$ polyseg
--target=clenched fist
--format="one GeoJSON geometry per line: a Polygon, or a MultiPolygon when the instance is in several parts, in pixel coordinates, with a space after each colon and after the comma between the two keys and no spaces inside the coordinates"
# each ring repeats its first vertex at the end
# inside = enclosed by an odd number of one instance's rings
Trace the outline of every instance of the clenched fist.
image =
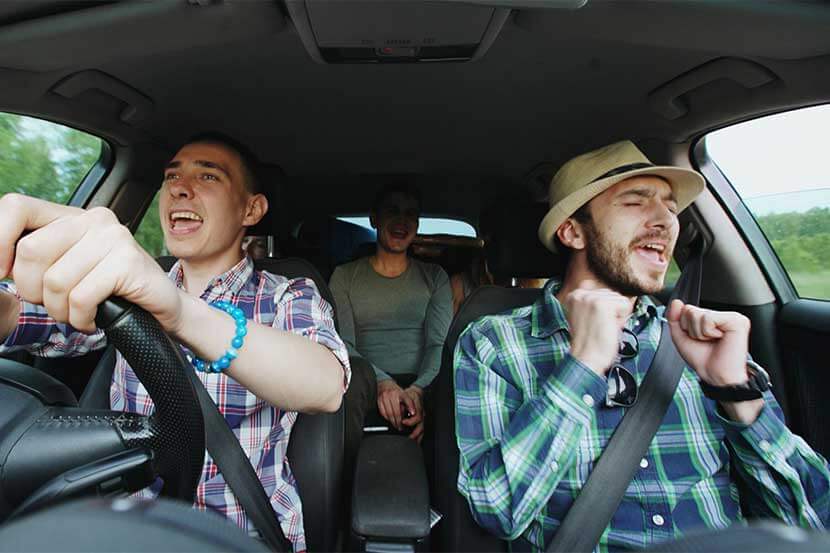
{"type": "Polygon", "coordinates": [[[621,331],[632,311],[633,300],[607,288],[601,288],[595,281],[587,280],[580,283],[578,288],[567,295],[563,302],[570,329],[571,341],[571,355],[600,375],[604,375],[615,360],[618,353],[621,331]]]}
{"type": "Polygon", "coordinates": [[[51,317],[60,322],[65,322],[84,332],[95,331],[94,318],[99,304],[113,294],[145,308],[169,332],[175,332],[181,316],[182,302],[178,291],[150,255],[143,250],[126,227],[120,224],[115,215],[105,207],[82,210],[16,194],[8,194],[0,198],[0,278],[11,275],[21,297],[28,302],[44,306],[51,317]]]}
{"type": "Polygon", "coordinates": [[[745,383],[747,379],[746,364],[750,326],[749,319],[739,313],[714,311],[684,304],[681,300],[674,300],[670,306],[667,315],[673,341],[678,351],[683,358],[702,380],[716,386],[725,386],[745,383]]]}

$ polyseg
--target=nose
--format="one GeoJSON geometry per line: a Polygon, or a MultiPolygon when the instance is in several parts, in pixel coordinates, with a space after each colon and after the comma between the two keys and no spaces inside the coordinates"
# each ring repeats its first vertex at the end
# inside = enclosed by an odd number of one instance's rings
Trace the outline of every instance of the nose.
{"type": "Polygon", "coordinates": [[[172,197],[180,199],[192,199],[194,195],[193,192],[193,188],[188,177],[183,177],[181,178],[168,181],[169,187],[169,192],[172,197]]]}
{"type": "Polygon", "coordinates": [[[656,198],[651,201],[652,207],[648,225],[653,228],[666,229],[674,225],[677,221],[677,215],[669,209],[669,208],[664,202],[656,198]]]}

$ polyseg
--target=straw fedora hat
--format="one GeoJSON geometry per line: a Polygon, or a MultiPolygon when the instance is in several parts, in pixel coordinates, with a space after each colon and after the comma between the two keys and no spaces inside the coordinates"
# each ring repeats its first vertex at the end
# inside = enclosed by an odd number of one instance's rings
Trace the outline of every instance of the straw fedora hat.
{"type": "Polygon", "coordinates": [[[552,252],[556,252],[554,236],[556,231],[561,224],[582,206],[599,194],[621,181],[639,175],[652,175],[664,178],[671,186],[680,211],[688,207],[704,188],[705,180],[697,171],[676,167],[655,165],[630,141],[624,140],[578,156],[565,163],[554,176],[549,187],[549,210],[539,226],[538,235],[542,243],[552,252]]]}

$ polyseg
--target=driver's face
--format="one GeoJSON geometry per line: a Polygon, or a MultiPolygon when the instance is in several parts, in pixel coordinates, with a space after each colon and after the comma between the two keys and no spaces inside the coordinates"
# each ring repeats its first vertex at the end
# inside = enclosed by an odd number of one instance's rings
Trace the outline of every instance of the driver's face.
{"type": "Polygon", "coordinates": [[[251,194],[246,190],[242,160],[235,152],[221,145],[206,143],[193,143],[183,147],[166,166],[160,198],[159,213],[167,248],[176,257],[187,259],[203,259],[222,254],[235,246],[237,251],[242,238],[251,194]]]}

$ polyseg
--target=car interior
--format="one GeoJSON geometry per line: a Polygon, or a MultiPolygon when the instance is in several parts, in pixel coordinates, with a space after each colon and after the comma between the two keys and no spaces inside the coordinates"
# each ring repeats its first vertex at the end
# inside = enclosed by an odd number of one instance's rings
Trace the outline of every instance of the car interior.
{"type": "MultiPolygon", "coordinates": [[[[562,260],[543,247],[535,233],[547,207],[548,184],[562,162],[591,149],[629,137],[655,162],[697,169],[708,179],[705,191],[680,217],[682,232],[674,260],[682,271],[693,240],[704,244],[702,306],[744,313],[752,322],[750,354],[768,370],[789,427],[826,458],[830,452],[825,391],[830,383],[821,343],[830,338],[830,302],[802,295],[772,244],[727,176],[708,154],[706,135],[738,123],[830,102],[830,5],[809,1],[469,0],[266,0],[36,1],[0,3],[0,113],[20,114],[77,129],[103,139],[101,155],[67,200],[80,207],[107,206],[134,232],[153,208],[164,165],[187,138],[203,131],[223,132],[248,146],[262,164],[260,177],[271,207],[267,216],[248,234],[269,237],[269,255],[256,266],[280,275],[312,277],[326,299],[334,305],[327,283],[335,266],[372,253],[374,230],[342,219],[367,215],[375,193],[389,180],[405,180],[422,192],[422,215],[470,224],[477,235],[420,233],[411,254],[440,265],[453,276],[484,260],[492,280],[465,300],[452,322],[439,375],[428,393],[426,438],[422,448],[397,435],[365,439],[352,489],[343,489],[343,413],[301,416],[291,438],[289,457],[297,471],[309,550],[423,551],[507,551],[511,545],[477,528],[457,488],[458,452],[454,436],[452,349],[460,331],[477,318],[534,302],[545,280],[562,274],[562,260]],[[442,518],[431,525],[430,508],[442,518]]],[[[58,524],[50,540],[76,539],[90,548],[89,532],[110,536],[98,506],[61,510],[62,500],[132,491],[149,476],[147,460],[106,445],[107,438],[26,434],[22,420],[72,408],[71,417],[113,417],[105,396],[108,380],[95,370],[114,355],[111,350],[71,359],[40,359],[14,354],[0,366],[0,403],[21,407],[0,409],[0,531],[11,550],[34,550],[59,544],[34,540],[38,526],[58,524]],[[110,476],[68,491],[55,490],[55,479],[90,462],[110,476]],[[101,447],[44,469],[56,449],[76,450],[94,442],[101,447]],[[31,439],[25,452],[13,444],[25,434],[31,439]]],[[[204,543],[208,525],[194,521],[180,526],[204,543]]],[[[168,538],[161,530],[142,547],[161,549],[168,538]]],[[[156,454],[171,455],[169,447],[147,442],[156,454]]],[[[174,261],[160,252],[159,264],[168,268],[174,261]]],[[[128,420],[121,425],[151,425],[146,420],[128,420]]]]}

